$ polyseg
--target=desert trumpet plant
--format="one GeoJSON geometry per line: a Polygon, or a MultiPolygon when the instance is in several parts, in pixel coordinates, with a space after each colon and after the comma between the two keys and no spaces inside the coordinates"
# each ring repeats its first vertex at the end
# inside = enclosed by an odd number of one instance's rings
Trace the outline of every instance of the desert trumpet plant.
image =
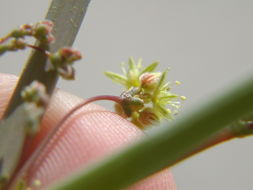
{"type": "MultiPolygon", "coordinates": [[[[0,39],[0,56],[8,51],[15,51],[24,49],[28,47],[36,50],[32,54],[22,75],[5,114],[0,127],[0,189],[13,189],[18,190],[31,189],[26,184],[25,174],[27,170],[42,151],[45,146],[71,114],[86,104],[99,100],[111,100],[115,102],[116,112],[122,116],[129,119],[139,127],[144,128],[163,119],[170,119],[177,114],[180,104],[180,99],[184,100],[185,96],[179,96],[171,91],[172,83],[165,82],[168,70],[162,72],[155,72],[158,62],[153,63],[146,67],[142,67],[141,60],[136,61],[130,57],[126,68],[122,67],[123,73],[122,75],[106,71],[106,75],[114,81],[124,86],[124,92],[119,96],[102,95],[89,98],[66,114],[47,136],[31,156],[21,167],[18,171],[14,172],[26,137],[37,132],[40,119],[46,107],[49,97],[52,93],[59,75],[66,79],[74,79],[74,73],[73,62],[81,58],[80,52],[69,48],[74,40],[90,0],[53,0],[45,21],[29,25],[23,25],[0,39]],[[37,41],[36,45],[31,45],[25,42],[25,37],[34,37],[37,41]],[[54,20],[54,25],[50,20],[54,20]]],[[[169,125],[173,127],[162,127],[159,132],[150,134],[131,146],[79,175],[76,179],[54,188],[58,190],[67,189],[121,189],[163,168],[171,165],[204,148],[224,140],[223,136],[216,133],[223,128],[226,139],[232,138],[236,135],[241,137],[252,133],[252,113],[247,120],[241,117],[252,111],[252,76],[246,81],[242,82],[237,88],[231,89],[205,106],[190,111],[187,115],[179,117],[179,120],[169,124],[165,122],[164,126],[169,125]],[[239,118],[238,122],[231,123],[239,118]],[[232,123],[232,126],[224,127],[232,123]]],[[[35,179],[34,184],[35,188],[41,185],[40,179],[35,179]]],[[[176,80],[176,84],[181,83],[176,80]]]]}

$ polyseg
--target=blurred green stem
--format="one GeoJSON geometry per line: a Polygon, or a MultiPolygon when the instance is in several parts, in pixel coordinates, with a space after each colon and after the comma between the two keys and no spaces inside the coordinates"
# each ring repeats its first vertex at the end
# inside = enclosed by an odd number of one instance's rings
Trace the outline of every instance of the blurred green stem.
{"type": "Polygon", "coordinates": [[[92,166],[71,180],[53,188],[55,190],[84,189],[100,190],[105,189],[115,190],[124,188],[162,169],[173,165],[184,158],[192,152],[208,139],[234,121],[250,113],[253,109],[253,78],[251,74],[246,80],[242,80],[237,86],[228,89],[223,93],[203,105],[195,105],[196,108],[180,116],[168,127],[166,122],[164,126],[158,130],[153,132],[146,137],[144,137],[131,146],[92,166]]]}

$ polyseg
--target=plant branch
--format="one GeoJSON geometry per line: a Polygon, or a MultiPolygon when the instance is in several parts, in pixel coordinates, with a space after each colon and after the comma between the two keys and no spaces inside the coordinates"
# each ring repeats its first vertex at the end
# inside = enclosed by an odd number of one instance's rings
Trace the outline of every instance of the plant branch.
{"type": "MultiPolygon", "coordinates": [[[[57,40],[54,44],[47,46],[38,43],[38,47],[53,52],[64,46],[71,46],[73,43],[83,19],[90,0],[53,0],[47,14],[46,19],[53,21],[55,26],[53,33],[57,40]]],[[[7,117],[23,102],[20,94],[23,88],[28,85],[35,80],[39,81],[45,85],[48,93],[51,95],[55,87],[58,77],[57,73],[52,71],[48,72],[45,71],[45,66],[47,62],[47,56],[39,51],[32,51],[32,53],[20,78],[7,108],[4,115],[5,119],[7,117]]]]}
{"type": "MultiPolygon", "coordinates": [[[[4,122],[1,122],[0,133],[3,136],[1,140],[3,142],[8,142],[0,144],[0,148],[2,152],[0,150],[0,178],[5,179],[0,182],[0,189],[2,189],[10,179],[19,160],[23,148],[24,140],[28,132],[24,132],[28,124],[24,121],[29,121],[31,115],[23,115],[18,112],[14,112],[19,106],[22,111],[22,106],[23,100],[21,96],[22,90],[34,81],[38,81],[45,86],[48,94],[51,95],[55,87],[58,77],[58,73],[55,71],[46,72],[45,67],[48,63],[48,57],[45,52],[49,51],[53,53],[64,46],[71,46],[73,43],[83,19],[90,0],[53,0],[47,14],[46,19],[50,20],[54,22],[54,26],[53,36],[57,39],[56,43],[48,45],[36,43],[36,46],[37,50],[33,50],[22,73],[11,99],[4,114],[4,122]],[[10,125],[8,124],[11,123],[11,128],[6,130],[10,125]],[[20,138],[8,138],[11,137],[15,137],[17,136],[20,138]],[[13,158],[8,161],[7,157],[13,158]],[[5,124],[6,120],[10,123],[5,124]],[[20,122],[20,117],[23,122],[20,122]],[[11,113],[18,113],[14,115],[11,113]],[[44,52],[39,50],[45,50],[44,52]]],[[[1,42],[4,42],[8,37],[4,37],[1,42]]]]}
{"type": "Polygon", "coordinates": [[[162,169],[173,165],[192,152],[209,138],[234,121],[250,113],[253,109],[253,77],[251,76],[234,87],[229,89],[225,93],[221,94],[204,105],[200,106],[196,106],[195,110],[189,112],[180,116],[172,123],[170,127],[167,127],[168,123],[163,124],[164,126],[159,131],[155,131],[148,136],[141,139],[136,143],[131,146],[96,164],[85,170],[84,173],[52,189],[56,190],[79,189],[90,189],[94,190],[107,189],[113,190],[122,189],[162,169]]]}

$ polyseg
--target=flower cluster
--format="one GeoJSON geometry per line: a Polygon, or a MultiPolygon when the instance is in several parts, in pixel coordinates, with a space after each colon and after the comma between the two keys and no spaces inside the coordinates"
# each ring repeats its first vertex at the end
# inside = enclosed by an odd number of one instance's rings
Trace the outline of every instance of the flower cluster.
{"type": "Polygon", "coordinates": [[[75,71],[73,67],[72,66],[74,62],[81,59],[82,57],[80,52],[69,47],[65,47],[58,50],[58,51],[54,53],[49,55],[50,62],[47,66],[45,71],[49,71],[53,70],[57,71],[59,75],[63,77],[64,79],[73,80],[75,75],[75,71]]]}
{"type": "Polygon", "coordinates": [[[39,46],[33,45],[26,43],[24,38],[28,36],[33,37],[43,44],[46,45],[55,41],[55,38],[52,33],[54,25],[52,21],[46,20],[31,24],[26,24],[22,25],[17,29],[14,30],[4,37],[0,39],[0,55],[1,55],[8,51],[14,51],[24,49],[27,47],[32,48],[44,54],[48,57],[50,61],[46,63],[45,70],[48,71],[56,71],[59,75],[65,79],[71,80],[74,79],[75,71],[73,67],[73,63],[78,60],[82,57],[80,52],[69,47],[64,47],[60,49],[54,53],[49,52],[47,49],[44,49],[39,46]]]}
{"type": "Polygon", "coordinates": [[[23,49],[27,48],[26,47],[26,43],[22,40],[24,39],[13,39],[9,41],[9,43],[4,44],[0,44],[0,55],[1,55],[8,51],[15,51],[23,49]]]}
{"type": "Polygon", "coordinates": [[[0,55],[8,51],[15,51],[21,49],[25,49],[27,45],[23,39],[27,36],[33,37],[38,40],[42,43],[51,43],[55,41],[55,39],[52,33],[53,28],[53,24],[50,20],[46,20],[33,24],[26,24],[22,25],[17,29],[14,30],[1,39],[0,37],[0,55]]]}
{"type": "Polygon", "coordinates": [[[44,20],[44,21],[39,22],[34,25],[31,29],[32,35],[33,36],[38,40],[43,43],[53,43],[55,40],[55,38],[52,33],[54,25],[53,22],[52,22],[48,20],[44,20]]]}
{"type": "MultiPolygon", "coordinates": [[[[162,118],[171,119],[175,115],[180,107],[179,99],[183,100],[186,98],[183,96],[179,96],[171,92],[170,91],[170,83],[165,81],[167,73],[167,70],[163,72],[155,72],[156,67],[158,66],[159,62],[155,62],[144,68],[143,68],[142,64],[142,60],[138,60],[136,64],[135,59],[130,58],[128,62],[128,68],[126,69],[123,64],[122,67],[123,75],[118,74],[113,72],[105,72],[106,76],[107,76],[115,82],[122,84],[125,87],[126,91],[122,93],[122,105],[116,105],[116,112],[121,115],[125,117],[129,117],[134,124],[141,128],[154,124],[154,122],[159,122],[162,118]]],[[[175,84],[179,84],[178,80],[175,84]]]]}
{"type": "Polygon", "coordinates": [[[21,96],[25,102],[25,107],[28,113],[29,118],[29,123],[27,127],[27,132],[29,135],[33,135],[37,133],[39,129],[39,125],[40,119],[43,114],[48,103],[49,99],[48,95],[47,95],[45,86],[37,81],[35,81],[31,83],[31,84],[24,88],[21,94],[21,96]]]}
{"type": "Polygon", "coordinates": [[[24,88],[21,94],[21,96],[26,102],[33,103],[37,106],[40,107],[46,107],[47,104],[49,100],[49,98],[48,96],[44,85],[37,81],[33,81],[31,84],[24,88]]]}

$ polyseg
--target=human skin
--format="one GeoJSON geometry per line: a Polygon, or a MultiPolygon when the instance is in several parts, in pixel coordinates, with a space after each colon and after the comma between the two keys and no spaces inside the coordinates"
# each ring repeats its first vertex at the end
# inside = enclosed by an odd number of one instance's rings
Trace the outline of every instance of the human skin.
{"type": "MultiPolygon", "coordinates": [[[[89,104],[70,117],[60,128],[45,148],[39,155],[35,162],[29,168],[27,174],[27,179],[28,185],[34,189],[44,189],[51,184],[80,170],[83,169],[91,163],[106,156],[116,150],[134,141],[144,134],[141,130],[128,121],[111,111],[109,111],[102,107],[94,104],[89,104]],[[33,182],[37,180],[41,182],[41,186],[35,186],[33,182]]],[[[82,101],[82,99],[60,90],[56,90],[52,98],[49,106],[42,120],[40,131],[36,136],[28,139],[25,145],[24,152],[22,158],[22,162],[28,159],[32,153],[48,133],[61,119],[69,110],[82,101]]],[[[176,190],[176,186],[173,177],[167,169],[147,178],[128,188],[128,190],[176,190]]],[[[7,74],[0,74],[0,86],[1,90],[0,103],[0,116],[1,118],[6,107],[16,83],[17,77],[7,74]]]]}

